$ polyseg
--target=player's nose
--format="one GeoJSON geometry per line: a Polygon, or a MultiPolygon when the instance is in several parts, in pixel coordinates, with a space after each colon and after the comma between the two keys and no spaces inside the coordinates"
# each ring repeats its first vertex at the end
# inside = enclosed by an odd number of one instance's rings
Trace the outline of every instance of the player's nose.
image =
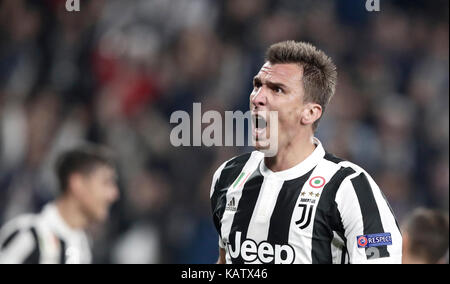
{"type": "Polygon", "coordinates": [[[262,106],[265,106],[267,102],[266,91],[265,93],[264,87],[261,87],[256,90],[253,91],[250,97],[250,102],[252,106],[252,108],[258,108],[262,106]]]}

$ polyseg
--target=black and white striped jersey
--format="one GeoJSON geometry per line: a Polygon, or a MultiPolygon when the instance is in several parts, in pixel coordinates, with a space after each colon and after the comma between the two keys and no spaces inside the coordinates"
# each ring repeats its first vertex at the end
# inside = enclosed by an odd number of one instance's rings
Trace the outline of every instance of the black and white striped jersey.
{"type": "Polygon", "coordinates": [[[264,165],[264,153],[256,151],[236,157],[222,164],[214,174],[210,196],[214,223],[219,235],[219,246],[226,250],[226,263],[401,263],[402,236],[392,211],[382,192],[369,174],[355,164],[345,161],[325,152],[319,140],[314,138],[316,148],[310,156],[295,167],[279,172],[273,172],[264,165]]]}
{"type": "Polygon", "coordinates": [[[87,264],[91,262],[91,254],[88,239],[84,231],[71,229],[64,221],[60,215],[56,206],[52,203],[46,205],[40,214],[31,214],[23,215],[11,220],[4,226],[0,232],[0,264],[87,264]]]}

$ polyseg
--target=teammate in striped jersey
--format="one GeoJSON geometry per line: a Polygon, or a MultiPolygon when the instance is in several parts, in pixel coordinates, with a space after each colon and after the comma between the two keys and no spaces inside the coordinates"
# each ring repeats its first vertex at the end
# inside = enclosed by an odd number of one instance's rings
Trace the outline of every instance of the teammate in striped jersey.
{"type": "Polygon", "coordinates": [[[272,45],[266,55],[266,62],[254,79],[254,89],[250,96],[250,108],[252,113],[253,133],[256,151],[236,157],[222,164],[214,174],[210,195],[214,223],[219,235],[219,263],[401,263],[402,237],[394,215],[382,192],[368,173],[353,163],[340,159],[325,151],[318,139],[314,138],[314,132],[325,108],[334,93],[337,75],[336,67],[328,56],[308,43],[288,41],[272,45]],[[274,143],[270,139],[270,127],[275,124],[267,114],[268,110],[278,112],[278,150],[275,156],[267,155],[267,142],[274,143]]]}
{"type": "Polygon", "coordinates": [[[81,264],[91,263],[91,255],[89,241],[83,229],[94,223],[102,221],[107,217],[109,206],[117,199],[118,195],[114,165],[108,153],[102,148],[92,145],[87,145],[76,149],[65,152],[59,157],[56,168],[61,190],[61,195],[57,200],[46,205],[41,213],[20,216],[8,222],[0,232],[0,264],[81,264]]]}

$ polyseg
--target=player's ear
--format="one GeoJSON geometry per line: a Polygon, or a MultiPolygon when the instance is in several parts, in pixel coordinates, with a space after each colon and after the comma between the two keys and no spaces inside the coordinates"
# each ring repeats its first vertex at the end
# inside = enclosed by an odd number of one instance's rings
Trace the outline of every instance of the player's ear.
{"type": "Polygon", "coordinates": [[[300,121],[302,125],[307,125],[312,124],[321,117],[322,113],[322,108],[319,104],[315,103],[307,103],[303,109],[301,115],[301,119],[300,121]]]}
{"type": "Polygon", "coordinates": [[[83,191],[84,186],[83,181],[84,183],[83,175],[79,173],[73,173],[69,176],[68,181],[68,189],[72,194],[77,195],[81,194],[82,189],[83,191]]]}

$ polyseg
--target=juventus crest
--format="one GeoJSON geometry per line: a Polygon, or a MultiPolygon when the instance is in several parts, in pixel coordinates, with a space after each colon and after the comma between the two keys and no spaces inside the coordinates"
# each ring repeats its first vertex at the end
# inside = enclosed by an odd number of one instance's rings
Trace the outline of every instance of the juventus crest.
{"type": "Polygon", "coordinates": [[[309,225],[311,221],[311,217],[314,205],[310,204],[304,204],[300,203],[298,206],[302,211],[300,219],[295,222],[295,223],[300,229],[304,229],[309,225]]]}

